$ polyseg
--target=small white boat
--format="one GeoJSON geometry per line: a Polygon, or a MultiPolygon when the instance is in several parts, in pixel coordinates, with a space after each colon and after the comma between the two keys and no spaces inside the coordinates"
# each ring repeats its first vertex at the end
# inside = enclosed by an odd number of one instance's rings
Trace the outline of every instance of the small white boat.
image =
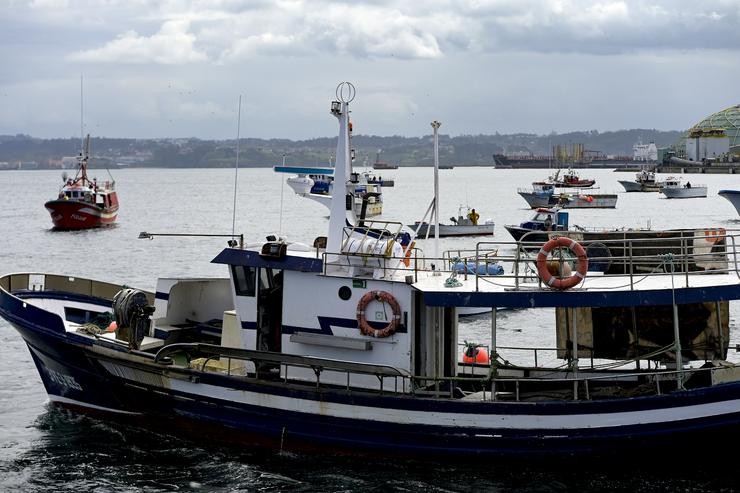
{"type": "Polygon", "coordinates": [[[718,191],[718,195],[727,199],[735,208],[739,215],[740,213],[740,190],[732,190],[727,189],[718,191]]]}
{"type": "MultiPolygon", "coordinates": [[[[334,168],[324,167],[287,166],[283,165],[274,167],[274,172],[285,173],[293,173],[297,176],[289,177],[286,181],[297,195],[311,199],[324,205],[328,208],[330,207],[334,181],[334,168]]],[[[354,214],[359,217],[374,217],[383,213],[383,187],[394,187],[394,180],[385,180],[368,172],[354,172],[350,167],[346,193],[352,197],[352,205],[354,214]]]]}
{"type": "MultiPolygon", "coordinates": [[[[470,218],[471,211],[468,207],[468,214],[462,215],[462,207],[459,207],[457,218],[450,217],[451,224],[439,224],[439,237],[474,236],[494,235],[495,222],[491,219],[487,219],[481,224],[474,223],[470,218]]],[[[413,224],[406,225],[415,232],[417,237],[431,237],[435,236],[435,225],[431,225],[427,222],[417,221],[413,224]]]]}
{"type": "Polygon", "coordinates": [[[682,178],[670,177],[666,179],[660,192],[664,194],[666,198],[698,198],[707,197],[707,185],[703,184],[693,184],[689,181],[683,182],[682,178]]]}
{"type": "Polygon", "coordinates": [[[636,173],[636,177],[634,181],[623,180],[619,180],[619,182],[624,188],[626,192],[659,192],[663,185],[663,182],[657,181],[655,172],[654,170],[642,169],[640,172],[636,173]]]}

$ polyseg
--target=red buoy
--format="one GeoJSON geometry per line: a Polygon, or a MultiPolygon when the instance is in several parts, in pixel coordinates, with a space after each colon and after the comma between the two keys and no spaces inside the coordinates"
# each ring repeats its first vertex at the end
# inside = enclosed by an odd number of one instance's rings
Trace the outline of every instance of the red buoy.
{"type": "Polygon", "coordinates": [[[490,362],[488,352],[483,347],[468,346],[464,352],[462,362],[467,363],[489,364],[490,362]]]}

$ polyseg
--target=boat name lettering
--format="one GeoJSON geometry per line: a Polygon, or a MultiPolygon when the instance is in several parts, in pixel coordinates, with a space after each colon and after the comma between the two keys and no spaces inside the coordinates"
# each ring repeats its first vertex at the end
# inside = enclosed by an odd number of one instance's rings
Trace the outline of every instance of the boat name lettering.
{"type": "Polygon", "coordinates": [[[55,383],[64,387],[70,388],[81,391],[83,390],[77,381],[71,376],[63,374],[53,370],[47,368],[47,373],[50,379],[55,383]]]}
{"type": "Polygon", "coordinates": [[[85,221],[87,217],[76,214],[72,214],[71,217],[72,218],[76,220],[83,221],[85,221]]]}

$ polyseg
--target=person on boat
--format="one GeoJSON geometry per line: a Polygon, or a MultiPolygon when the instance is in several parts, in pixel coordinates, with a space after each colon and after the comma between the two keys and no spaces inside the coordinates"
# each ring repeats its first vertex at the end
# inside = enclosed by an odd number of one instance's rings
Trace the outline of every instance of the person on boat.
{"type": "Polygon", "coordinates": [[[544,222],[544,227],[546,231],[550,231],[552,228],[552,217],[548,215],[544,222]]]}
{"type": "Polygon", "coordinates": [[[686,188],[691,188],[691,186],[690,182],[687,182],[686,184],[686,188]]]}
{"type": "Polygon", "coordinates": [[[481,217],[479,215],[474,208],[468,213],[468,218],[470,221],[472,225],[477,225],[479,217],[481,217]]]}

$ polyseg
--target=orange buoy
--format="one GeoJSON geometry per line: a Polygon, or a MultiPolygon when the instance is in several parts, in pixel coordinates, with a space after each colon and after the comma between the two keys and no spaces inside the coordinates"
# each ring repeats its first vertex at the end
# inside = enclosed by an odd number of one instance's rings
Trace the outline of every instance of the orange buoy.
{"type": "Polygon", "coordinates": [[[106,330],[106,332],[115,332],[117,329],[118,328],[117,323],[116,321],[112,321],[108,326],[106,330]]]}
{"type": "Polygon", "coordinates": [[[483,364],[489,364],[490,362],[488,353],[485,348],[474,346],[468,346],[463,354],[462,362],[470,364],[474,363],[483,364]]]}

